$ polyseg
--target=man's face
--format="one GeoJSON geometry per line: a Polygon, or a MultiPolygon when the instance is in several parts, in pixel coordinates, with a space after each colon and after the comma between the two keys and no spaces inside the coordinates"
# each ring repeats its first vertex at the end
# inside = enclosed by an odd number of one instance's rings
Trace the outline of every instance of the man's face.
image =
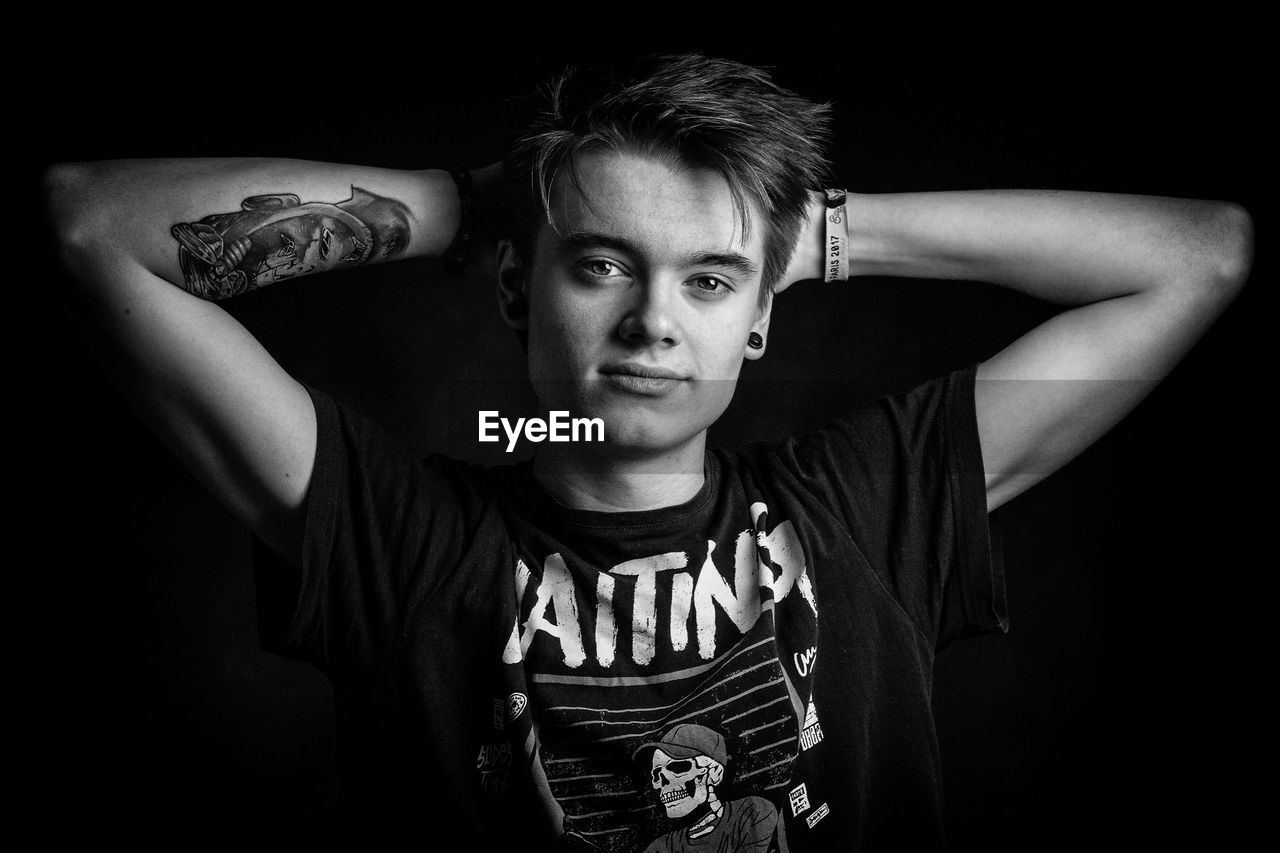
{"type": "Polygon", "coordinates": [[[713,171],[683,168],[640,156],[599,152],[577,159],[581,193],[562,177],[557,183],[551,205],[558,228],[542,225],[527,280],[529,371],[536,394],[546,408],[567,410],[575,417],[602,417],[609,448],[631,454],[646,455],[674,449],[698,437],[719,417],[731,399],[752,330],[764,331],[768,314],[757,309],[765,246],[761,216],[752,208],[750,237],[747,241],[727,183],[713,171]]]}

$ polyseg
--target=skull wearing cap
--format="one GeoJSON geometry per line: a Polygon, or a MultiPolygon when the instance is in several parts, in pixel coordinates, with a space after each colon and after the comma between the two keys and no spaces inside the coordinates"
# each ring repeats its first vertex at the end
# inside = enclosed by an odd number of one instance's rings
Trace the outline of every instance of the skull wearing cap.
{"type": "Polygon", "coordinates": [[[653,788],[659,792],[659,798],[669,818],[677,819],[686,816],[702,805],[715,800],[715,786],[720,784],[724,776],[724,766],[710,756],[700,755],[687,758],[672,757],[659,748],[654,750],[652,757],[651,782],[653,788]]]}

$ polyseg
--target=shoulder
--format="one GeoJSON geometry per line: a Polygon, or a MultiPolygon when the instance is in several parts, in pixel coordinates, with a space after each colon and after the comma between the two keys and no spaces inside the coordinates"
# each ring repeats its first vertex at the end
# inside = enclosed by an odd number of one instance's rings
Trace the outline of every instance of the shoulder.
{"type": "Polygon", "coordinates": [[[730,465],[747,467],[780,463],[792,467],[801,466],[815,457],[824,457],[835,448],[872,451],[888,442],[913,439],[937,426],[945,427],[949,419],[972,412],[977,365],[973,364],[901,387],[893,387],[864,398],[848,400],[846,406],[835,401],[826,411],[836,413],[825,420],[815,420],[811,426],[774,440],[753,442],[725,455],[730,465]]]}
{"type": "Polygon", "coordinates": [[[406,438],[360,410],[345,403],[329,392],[310,385],[303,385],[311,396],[316,412],[318,437],[317,448],[317,464],[339,462],[361,467],[382,468],[390,479],[409,481],[425,471],[458,483],[472,483],[478,488],[492,479],[490,469],[441,453],[424,453],[406,438]]]}
{"type": "Polygon", "coordinates": [[[730,806],[747,814],[777,818],[778,810],[770,800],[757,796],[751,796],[731,802],[730,806]]]}

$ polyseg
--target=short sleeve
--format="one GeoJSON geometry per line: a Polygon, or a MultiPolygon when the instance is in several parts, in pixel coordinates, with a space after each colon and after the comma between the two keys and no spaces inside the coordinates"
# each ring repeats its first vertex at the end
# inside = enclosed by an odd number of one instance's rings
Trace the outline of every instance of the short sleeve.
{"type": "Polygon", "coordinates": [[[264,645],[273,651],[311,661],[327,672],[356,672],[375,665],[406,632],[413,619],[458,567],[485,511],[484,494],[471,467],[439,455],[420,460],[383,429],[315,388],[308,387],[318,417],[316,457],[307,496],[301,575],[296,582],[282,587],[278,580],[264,583],[264,568],[258,564],[259,618],[264,645]]]}
{"type": "Polygon", "coordinates": [[[977,429],[974,397],[976,366],[971,366],[859,408],[856,412],[799,441],[791,450],[791,461],[840,522],[883,585],[937,648],[966,635],[1007,629],[1007,606],[999,541],[988,518],[984,470],[977,429]]]}

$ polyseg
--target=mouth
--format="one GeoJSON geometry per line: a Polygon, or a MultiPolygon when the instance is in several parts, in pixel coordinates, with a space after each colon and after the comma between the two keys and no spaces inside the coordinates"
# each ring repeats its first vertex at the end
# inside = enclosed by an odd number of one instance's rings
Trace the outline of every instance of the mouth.
{"type": "Polygon", "coordinates": [[[625,392],[645,396],[658,397],[667,395],[677,389],[688,377],[670,369],[628,362],[606,365],[598,371],[610,385],[625,392]]]}
{"type": "Polygon", "coordinates": [[[665,791],[660,794],[661,803],[665,806],[670,805],[681,800],[688,798],[688,794],[681,788],[676,788],[671,790],[665,791]]]}

